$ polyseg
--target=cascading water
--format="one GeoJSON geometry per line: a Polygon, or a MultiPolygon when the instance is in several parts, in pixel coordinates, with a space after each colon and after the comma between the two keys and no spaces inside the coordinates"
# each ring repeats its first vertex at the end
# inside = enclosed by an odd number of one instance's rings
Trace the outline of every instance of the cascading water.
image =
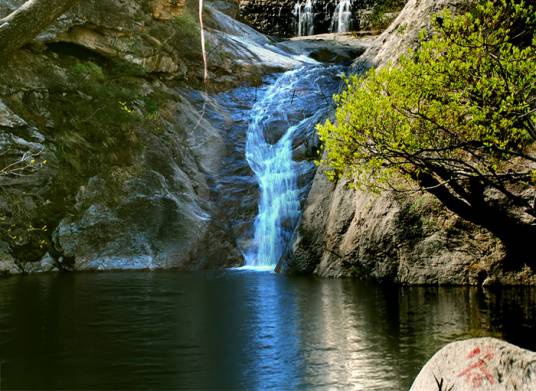
{"type": "Polygon", "coordinates": [[[256,177],[260,191],[258,214],[255,220],[253,245],[245,254],[246,266],[273,268],[281,257],[291,237],[300,215],[300,201],[304,187],[299,185],[299,178],[312,170],[313,164],[306,160],[299,162],[293,161],[293,144],[296,137],[307,139],[314,131],[314,125],[323,118],[331,104],[331,96],[339,84],[336,74],[342,69],[336,66],[326,67],[320,66],[314,67],[308,66],[289,71],[281,75],[266,91],[262,97],[251,109],[246,145],[246,158],[256,177]]]}
{"type": "Polygon", "coordinates": [[[306,0],[305,3],[297,2],[294,7],[293,14],[296,19],[297,29],[297,36],[306,36],[314,34],[314,14],[313,10],[314,6],[314,0],[306,0]]]}
{"type": "Polygon", "coordinates": [[[334,12],[331,23],[330,32],[346,32],[350,31],[351,26],[352,12],[352,0],[339,0],[334,12]]]}

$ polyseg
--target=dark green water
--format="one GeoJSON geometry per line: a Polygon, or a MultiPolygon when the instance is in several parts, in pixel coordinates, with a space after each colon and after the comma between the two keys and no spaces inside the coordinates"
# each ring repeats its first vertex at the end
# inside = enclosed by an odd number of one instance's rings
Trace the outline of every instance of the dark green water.
{"type": "Polygon", "coordinates": [[[137,272],[49,275],[38,275],[0,280],[0,333],[1,389],[257,389],[336,388],[358,390],[407,390],[420,368],[434,352],[449,341],[475,336],[494,335],[536,351],[536,290],[508,289],[493,293],[466,288],[396,288],[350,281],[290,278],[269,273],[229,271],[216,273],[137,272]]]}

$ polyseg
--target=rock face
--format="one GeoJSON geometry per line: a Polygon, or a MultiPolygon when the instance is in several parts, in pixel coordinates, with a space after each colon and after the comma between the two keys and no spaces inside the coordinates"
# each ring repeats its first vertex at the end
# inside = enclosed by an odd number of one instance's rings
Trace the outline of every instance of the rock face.
{"type": "MultiPolygon", "coordinates": [[[[293,67],[300,63],[292,55],[274,46],[271,40],[209,6],[205,10],[207,45],[212,48],[209,58],[209,84],[203,84],[196,2],[148,0],[112,0],[103,5],[94,1],[81,2],[38,37],[33,44],[16,52],[0,73],[0,169],[11,167],[18,170],[0,175],[0,274],[56,270],[80,270],[171,267],[185,269],[213,268],[240,264],[242,260],[236,241],[229,233],[219,211],[226,205],[218,185],[230,179],[226,159],[235,141],[229,130],[234,124],[228,108],[216,99],[218,93],[243,84],[258,85],[263,74],[293,67]]],[[[22,4],[22,0],[1,3],[1,16],[22,4]]]]}
{"type": "Polygon", "coordinates": [[[389,61],[395,61],[410,48],[414,48],[418,43],[418,36],[420,31],[430,26],[430,17],[435,13],[445,8],[450,8],[461,12],[464,8],[471,4],[472,0],[439,0],[435,1],[427,0],[409,0],[402,9],[396,18],[376,40],[376,44],[359,59],[358,63],[367,62],[372,65],[377,66],[381,66],[385,64],[389,61]]]}
{"type": "Polygon", "coordinates": [[[410,391],[451,390],[456,391],[470,390],[501,391],[513,390],[528,391],[536,389],[536,353],[522,349],[516,346],[500,340],[491,338],[477,338],[449,344],[436,353],[423,368],[412,385],[410,391]]]}
{"type": "Polygon", "coordinates": [[[345,64],[350,65],[357,58],[364,53],[367,48],[371,47],[371,44],[374,40],[375,36],[364,35],[358,38],[351,33],[330,33],[326,34],[320,34],[312,36],[297,37],[277,43],[277,46],[298,54],[304,54],[320,62],[326,63],[345,64]]]}
{"type": "MultiPolygon", "coordinates": [[[[373,194],[349,189],[344,181],[334,184],[330,183],[319,169],[317,173],[289,254],[281,260],[278,269],[283,272],[313,274],[324,277],[350,277],[408,284],[468,284],[472,285],[513,284],[536,285],[536,276],[533,269],[526,265],[518,265],[507,270],[502,262],[505,256],[505,251],[501,243],[490,233],[459,218],[447,210],[432,197],[425,194],[409,194],[401,196],[390,194],[373,194]]],[[[464,7],[468,2],[455,0],[410,0],[390,27],[380,35],[368,50],[355,63],[355,71],[372,66],[381,66],[391,60],[395,60],[410,47],[416,46],[418,32],[429,24],[430,15],[445,7],[464,7]]]]}
{"type": "Polygon", "coordinates": [[[323,277],[349,277],[407,284],[460,285],[501,284],[536,284],[536,279],[530,268],[526,267],[516,271],[502,271],[499,266],[504,256],[504,250],[500,242],[486,231],[464,221],[442,207],[432,196],[425,194],[419,196],[405,197],[386,194],[375,194],[347,189],[347,183],[341,181],[335,185],[329,182],[322,173],[317,173],[303,213],[301,222],[296,232],[290,255],[280,263],[279,270],[283,272],[313,274],[323,277]]]}

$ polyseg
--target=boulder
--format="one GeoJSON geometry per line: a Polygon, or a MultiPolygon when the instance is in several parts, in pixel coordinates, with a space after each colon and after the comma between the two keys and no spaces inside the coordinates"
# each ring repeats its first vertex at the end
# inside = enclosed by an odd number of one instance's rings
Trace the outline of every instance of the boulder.
{"type": "Polygon", "coordinates": [[[0,100],[0,127],[14,128],[27,125],[25,121],[14,113],[0,100]]]}
{"type": "MultiPolygon", "coordinates": [[[[299,226],[296,231],[290,255],[284,258],[279,266],[281,272],[314,274],[318,276],[333,278],[349,277],[393,282],[411,285],[477,285],[485,279],[504,254],[497,240],[484,231],[464,222],[452,213],[444,210],[439,202],[427,194],[396,195],[370,193],[350,188],[347,180],[340,180],[337,184],[330,183],[321,170],[316,175],[299,226]]],[[[531,283],[528,279],[515,275],[516,282],[531,283]]]]}
{"type": "Polygon", "coordinates": [[[410,391],[450,390],[455,391],[473,390],[486,391],[507,391],[511,390],[524,391],[531,391],[536,390],[536,353],[521,348],[501,340],[493,338],[475,338],[451,343],[441,349],[427,362],[415,380],[410,391]]]}

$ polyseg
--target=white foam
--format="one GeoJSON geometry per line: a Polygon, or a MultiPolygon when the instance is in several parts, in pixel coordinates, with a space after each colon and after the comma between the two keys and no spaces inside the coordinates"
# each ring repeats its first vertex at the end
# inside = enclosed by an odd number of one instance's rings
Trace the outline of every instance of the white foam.
{"type": "Polygon", "coordinates": [[[235,267],[226,269],[226,270],[237,271],[244,271],[263,272],[274,272],[276,266],[272,265],[266,266],[262,266],[244,265],[246,266],[239,267],[235,267]]]}

